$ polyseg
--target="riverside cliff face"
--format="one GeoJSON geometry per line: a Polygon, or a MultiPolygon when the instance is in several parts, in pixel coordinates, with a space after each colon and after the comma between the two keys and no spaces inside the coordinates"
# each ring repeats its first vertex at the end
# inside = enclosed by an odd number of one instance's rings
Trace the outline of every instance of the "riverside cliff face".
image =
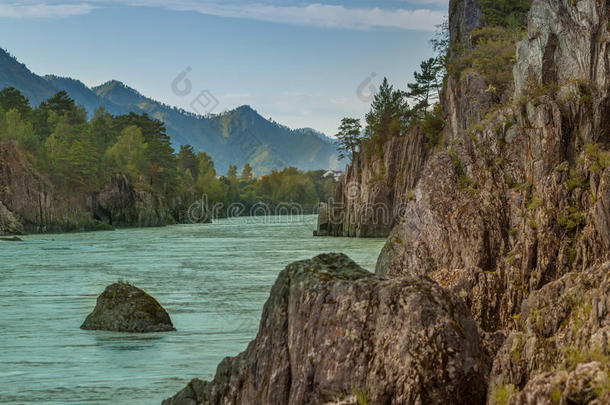
{"type": "MultiPolygon", "coordinates": [[[[344,219],[330,233],[355,237],[383,233],[379,228],[368,229],[357,208],[366,201],[404,205],[403,220],[395,226],[378,260],[375,276],[369,275],[343,257],[327,256],[289,266],[280,276],[265,307],[258,335],[242,355],[222,362],[213,382],[195,381],[165,404],[358,403],[356,392],[367,392],[369,403],[530,404],[610,403],[610,153],[610,52],[610,4],[596,0],[534,0],[530,11],[526,37],[518,45],[513,84],[499,100],[491,98],[485,76],[471,70],[447,78],[442,107],[446,115],[444,146],[427,154],[402,154],[416,143],[416,135],[389,141],[380,157],[358,158],[338,190],[338,200],[345,202],[344,219]],[[371,180],[378,177],[398,183],[393,193],[371,187],[371,180]],[[349,184],[359,192],[344,197],[349,184]],[[445,356],[451,360],[438,366],[436,360],[445,356]],[[408,198],[401,200],[400,194],[413,188],[408,198]],[[463,383],[473,396],[464,397],[463,383]],[[356,217],[355,226],[346,219],[356,217]],[[333,398],[331,392],[345,394],[333,398]],[[437,336],[433,345],[428,337],[437,336]]],[[[450,3],[451,44],[472,47],[471,31],[482,25],[483,13],[473,0],[455,0],[450,3]]]]}
{"type": "Polygon", "coordinates": [[[34,170],[16,144],[4,141],[0,146],[0,235],[9,234],[103,230],[111,229],[115,226],[159,226],[176,223],[166,202],[145,191],[136,191],[125,176],[116,175],[97,193],[63,193],[56,190],[50,182],[34,170]]]}
{"type": "Polygon", "coordinates": [[[279,276],[264,307],[259,334],[242,354],[222,361],[212,382],[193,381],[172,399],[164,401],[164,405],[199,404],[320,404],[331,403],[357,394],[367,396],[369,403],[380,404],[483,403],[485,396],[484,377],[487,372],[488,357],[479,340],[477,327],[464,304],[431,280],[424,278],[389,279],[376,276],[364,270],[343,255],[329,254],[289,265],[279,276]]]}
{"type": "Polygon", "coordinates": [[[375,152],[359,154],[353,164],[348,166],[345,177],[337,187],[333,200],[328,207],[324,206],[317,234],[322,236],[371,237],[387,237],[402,215],[404,206],[409,199],[422,171],[423,166],[428,156],[425,132],[416,128],[404,136],[391,138],[385,142],[375,152]]]}

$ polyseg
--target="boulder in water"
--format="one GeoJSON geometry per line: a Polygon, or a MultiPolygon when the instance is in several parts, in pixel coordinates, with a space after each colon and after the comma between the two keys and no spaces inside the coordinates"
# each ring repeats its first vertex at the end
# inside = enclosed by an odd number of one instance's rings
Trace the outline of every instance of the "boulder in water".
{"type": "Polygon", "coordinates": [[[167,332],[175,330],[168,314],[162,306],[151,296],[142,290],[127,283],[119,282],[107,287],[103,293],[98,297],[96,307],[81,325],[81,329],[92,330],[100,330],[135,333],[167,332]]]}
{"type": "Polygon", "coordinates": [[[15,236],[11,237],[0,237],[0,241],[16,242],[20,242],[24,241],[20,238],[15,236]]]}
{"type": "Polygon", "coordinates": [[[258,334],[245,351],[220,363],[213,381],[206,382],[196,379],[174,397],[164,401],[163,405],[225,404],[229,405],[248,404],[283,405],[310,404],[350,404],[346,399],[351,395],[371,404],[484,404],[486,395],[487,357],[480,343],[477,327],[462,300],[425,277],[383,278],[366,271],[342,254],[325,254],[312,259],[293,263],[280,273],[264,308],[258,334]]]}

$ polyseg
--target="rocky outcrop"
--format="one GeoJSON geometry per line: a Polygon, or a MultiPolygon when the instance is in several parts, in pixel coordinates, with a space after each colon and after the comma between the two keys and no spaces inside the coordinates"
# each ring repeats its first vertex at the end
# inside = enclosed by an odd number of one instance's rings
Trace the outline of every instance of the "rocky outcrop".
{"type": "Polygon", "coordinates": [[[47,180],[33,169],[27,158],[15,142],[0,142],[0,232],[9,233],[29,233],[75,231],[109,229],[106,225],[92,218],[84,207],[84,200],[79,196],[67,196],[57,192],[47,180]]]}
{"type": "Polygon", "coordinates": [[[328,204],[326,203],[321,203],[318,208],[317,228],[314,232],[314,236],[324,237],[325,236],[329,236],[329,232],[330,222],[328,204]]]}
{"type": "MultiPolygon", "coordinates": [[[[608,102],[606,78],[610,73],[610,64],[605,46],[610,40],[599,33],[607,31],[608,8],[595,0],[577,2],[537,0],[531,9],[528,36],[519,46],[519,56],[515,73],[518,94],[528,91],[528,96],[503,107],[478,124],[454,129],[451,144],[427,163],[413,198],[406,208],[405,222],[395,228],[379,259],[377,272],[384,275],[422,274],[430,276],[468,299],[474,316],[487,332],[506,328],[520,310],[521,302],[532,292],[571,271],[583,270],[608,259],[608,193],[610,126],[606,119],[608,102]],[[567,38],[587,32],[595,39],[587,50],[575,51],[570,41],[560,40],[546,63],[538,63],[548,48],[539,44],[538,34],[550,29],[567,38]],[[552,69],[562,73],[557,79],[563,80],[545,88],[546,74],[541,71],[554,64],[552,69]],[[533,81],[534,90],[522,88],[521,83],[533,81]],[[598,72],[603,65],[606,72],[603,76],[598,72]],[[554,21],[545,26],[546,17],[554,21]],[[590,59],[579,52],[590,53],[590,59]]],[[[460,111],[457,107],[449,106],[450,111],[460,111]]]]}
{"type": "Polygon", "coordinates": [[[137,191],[130,182],[126,175],[115,174],[105,186],[94,196],[92,210],[95,217],[100,219],[104,222],[114,226],[123,227],[135,226],[140,227],[161,226],[176,223],[172,216],[169,208],[164,200],[154,196],[151,192],[145,191],[137,191]]]}
{"type": "Polygon", "coordinates": [[[213,382],[193,381],[173,398],[164,401],[165,405],[188,404],[323,404],[357,393],[367,398],[369,403],[380,404],[483,403],[485,395],[486,356],[480,344],[476,326],[462,302],[430,280],[422,277],[407,277],[400,279],[386,279],[367,272],[343,255],[329,254],[289,265],[279,276],[265,305],[258,335],[243,353],[234,358],[227,358],[219,366],[213,382]]]}
{"type": "Polygon", "coordinates": [[[164,198],[156,197],[150,190],[136,190],[125,175],[114,175],[98,193],[89,193],[72,190],[65,192],[58,190],[43,176],[36,172],[17,144],[13,142],[0,142],[0,234],[11,234],[107,230],[117,227],[132,227],[162,226],[176,223],[175,216],[185,220],[181,214],[187,211],[178,201],[171,210],[164,198]]]}
{"type": "Polygon", "coordinates": [[[449,28],[451,33],[450,42],[450,50],[462,49],[472,46],[471,32],[483,25],[483,15],[482,11],[477,4],[477,0],[451,0],[449,7],[450,18],[449,23],[449,28]]]}
{"type": "Polygon", "coordinates": [[[0,235],[15,234],[19,234],[23,233],[23,226],[11,211],[9,211],[0,201],[0,235]]]}
{"type": "Polygon", "coordinates": [[[102,294],[98,297],[96,306],[92,313],[88,316],[80,328],[87,330],[99,330],[134,333],[166,332],[175,330],[168,314],[162,306],[151,296],[142,290],[129,284],[120,282],[108,286],[102,294]]]}
{"type": "MultiPolygon", "coordinates": [[[[492,386],[499,387],[510,385],[519,388],[526,386],[520,398],[528,398],[530,391],[540,390],[540,383],[534,380],[567,379],[569,373],[585,363],[598,362],[597,370],[606,376],[596,388],[597,395],[590,394],[591,400],[604,395],[610,395],[610,388],[607,384],[610,379],[610,285],[610,262],[596,266],[581,273],[572,272],[534,292],[523,302],[520,313],[515,317],[512,329],[504,344],[495,358],[490,382],[492,386]],[[569,370],[564,373],[541,376],[551,370],[569,370]]],[[[595,373],[588,376],[594,377],[595,373]]]]}
{"type": "Polygon", "coordinates": [[[348,168],[344,178],[337,188],[332,202],[328,208],[328,235],[333,236],[364,237],[387,237],[392,229],[402,217],[404,204],[411,198],[411,191],[416,185],[429,152],[424,131],[416,127],[405,136],[392,138],[372,150],[362,151],[348,168]]]}
{"type": "Polygon", "coordinates": [[[535,377],[529,382],[524,390],[515,395],[508,398],[508,405],[547,405],[585,403],[591,405],[602,405],[610,403],[610,393],[607,389],[609,379],[608,370],[598,361],[584,364],[580,364],[572,370],[562,370],[544,373],[535,377]]]}
{"type": "Polygon", "coordinates": [[[21,238],[14,236],[10,237],[0,237],[0,241],[13,242],[21,242],[23,241],[21,238]]]}

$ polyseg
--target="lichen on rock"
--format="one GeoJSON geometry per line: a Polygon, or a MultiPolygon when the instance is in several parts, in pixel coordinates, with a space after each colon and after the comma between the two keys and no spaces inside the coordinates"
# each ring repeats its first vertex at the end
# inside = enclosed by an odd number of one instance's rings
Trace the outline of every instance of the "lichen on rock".
{"type": "Polygon", "coordinates": [[[151,296],[142,290],[127,283],[119,282],[106,287],[105,291],[98,297],[96,306],[92,313],[88,316],[80,328],[87,330],[99,330],[134,333],[166,332],[175,330],[169,315],[161,305],[151,296]]]}
{"type": "Polygon", "coordinates": [[[265,305],[258,334],[245,351],[236,357],[226,359],[219,365],[214,380],[210,382],[195,380],[174,397],[165,401],[165,405],[196,403],[201,404],[295,404],[332,402],[357,392],[365,392],[369,403],[418,404],[441,403],[456,404],[483,403],[486,393],[485,382],[487,356],[480,344],[476,325],[461,300],[428,279],[420,277],[389,279],[377,276],[361,268],[343,254],[325,254],[312,259],[293,263],[281,272],[265,305]]]}

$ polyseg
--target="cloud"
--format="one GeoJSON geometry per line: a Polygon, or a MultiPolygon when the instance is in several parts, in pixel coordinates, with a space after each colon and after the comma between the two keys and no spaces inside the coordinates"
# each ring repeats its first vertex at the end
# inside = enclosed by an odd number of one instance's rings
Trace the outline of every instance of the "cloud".
{"type": "Polygon", "coordinates": [[[17,3],[15,4],[0,4],[0,17],[11,18],[58,18],[86,14],[90,13],[95,7],[88,4],[47,4],[43,3],[35,4],[27,4],[17,3]]]}
{"type": "MultiPolygon", "coordinates": [[[[432,30],[443,21],[445,12],[423,8],[410,9],[400,8],[392,9],[376,7],[370,8],[349,8],[344,6],[318,3],[291,5],[273,3],[227,0],[177,0],[173,1],[159,0],[90,0],[86,3],[77,3],[70,0],[46,0],[46,2],[34,3],[26,0],[7,5],[0,5],[0,17],[64,17],[88,13],[97,7],[120,6],[140,6],[164,8],[179,11],[187,11],[216,16],[263,21],[295,25],[364,30],[375,28],[391,28],[405,30],[432,30]]],[[[444,3],[448,0],[410,0],[423,5],[444,3]]]]}
{"type": "MultiPolygon", "coordinates": [[[[434,30],[443,20],[445,13],[426,9],[418,9],[414,10],[400,9],[391,10],[378,8],[348,8],[341,6],[316,3],[303,6],[284,6],[260,4],[245,4],[235,5],[220,3],[185,1],[181,1],[163,5],[169,8],[185,11],[195,11],[204,14],[290,24],[334,28],[356,29],[389,28],[417,30],[434,30]]],[[[149,4],[157,0],[148,0],[149,4]]]]}

